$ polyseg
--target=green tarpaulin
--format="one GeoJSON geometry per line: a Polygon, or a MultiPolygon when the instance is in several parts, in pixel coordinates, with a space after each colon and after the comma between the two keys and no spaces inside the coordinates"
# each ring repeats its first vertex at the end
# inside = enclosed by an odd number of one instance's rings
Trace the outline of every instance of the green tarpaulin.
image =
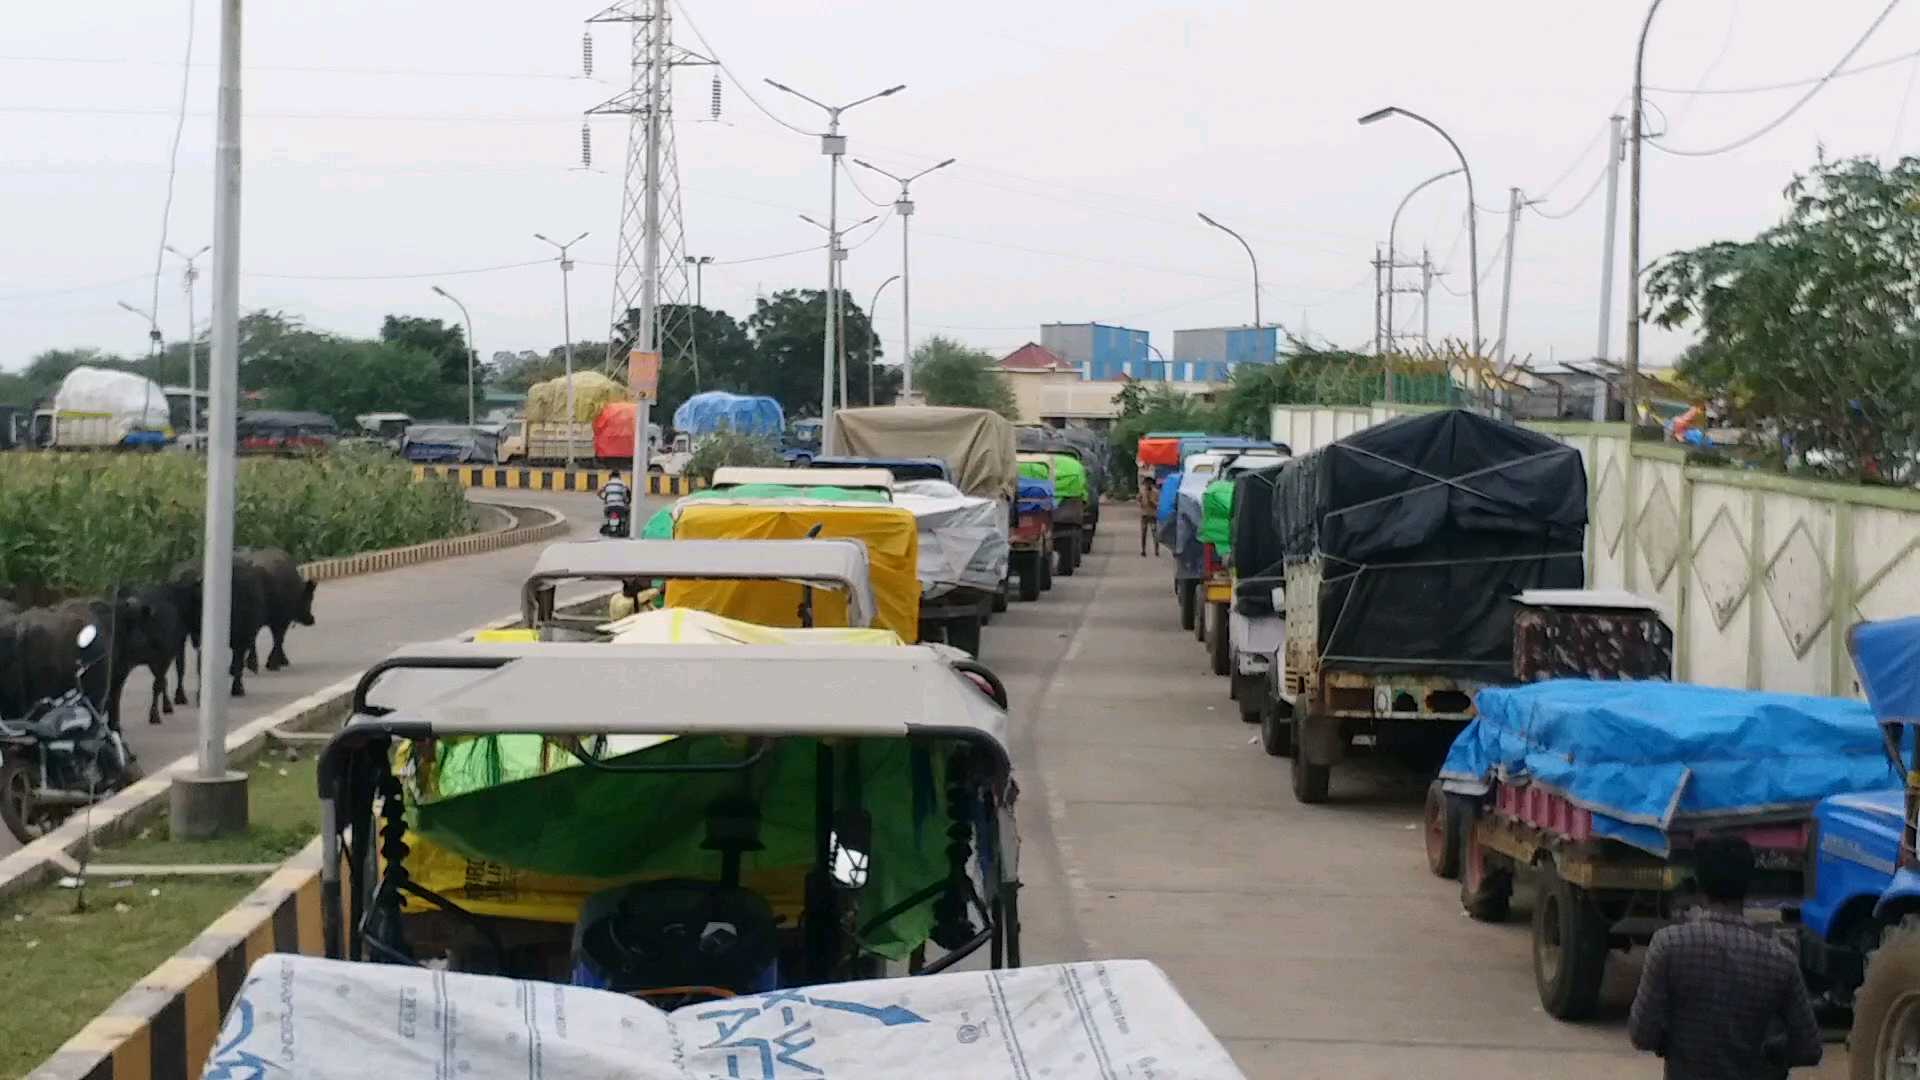
{"type": "Polygon", "coordinates": [[[1047,463],[1039,461],[1021,460],[1018,464],[1019,475],[1024,478],[1052,482],[1055,474],[1047,463]]]}
{"type": "Polygon", "coordinates": [[[821,485],[744,484],[717,491],[709,490],[694,493],[652,515],[643,527],[643,539],[673,539],[674,510],[682,503],[693,500],[800,499],[840,502],[885,503],[891,501],[886,493],[865,489],[852,489],[821,485]]]}
{"type": "Polygon", "coordinates": [[[1215,481],[1208,484],[1202,495],[1202,522],[1198,534],[1200,542],[1215,546],[1217,557],[1224,563],[1230,555],[1231,518],[1235,485],[1230,481],[1215,481]]]}
{"type": "Polygon", "coordinates": [[[1051,457],[1054,465],[1056,498],[1061,499],[1086,499],[1088,494],[1086,471],[1079,459],[1073,455],[1055,454],[1051,457]]]}

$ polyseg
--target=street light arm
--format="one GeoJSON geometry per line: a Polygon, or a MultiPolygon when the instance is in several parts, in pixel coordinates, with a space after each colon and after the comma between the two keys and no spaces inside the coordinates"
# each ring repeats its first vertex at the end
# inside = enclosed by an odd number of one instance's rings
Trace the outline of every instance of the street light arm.
{"type": "Polygon", "coordinates": [[[837,113],[847,111],[861,104],[892,95],[906,89],[906,84],[900,84],[890,88],[874,93],[841,106],[836,109],[830,108],[830,111],[837,113]]]}
{"type": "Polygon", "coordinates": [[[797,97],[830,113],[835,111],[833,107],[770,78],[763,79],[769,85],[776,89],[797,97]]]}
{"type": "Polygon", "coordinates": [[[1429,186],[1439,181],[1462,172],[1459,167],[1441,172],[1423,181],[1410,190],[1403,198],[1393,214],[1390,226],[1388,257],[1395,258],[1394,239],[1397,232],[1397,222],[1401,213],[1415,195],[1429,186]]]}
{"type": "Polygon", "coordinates": [[[855,164],[902,184],[910,182],[910,178],[904,178],[859,159],[852,159],[855,164]]]}
{"type": "Polygon", "coordinates": [[[1243,236],[1212,218],[1203,212],[1196,212],[1198,217],[1205,223],[1228,234],[1238,241],[1248,254],[1253,269],[1255,309],[1255,326],[1259,326],[1261,322],[1259,314],[1260,287],[1257,259],[1251,246],[1243,236]]]}
{"type": "Polygon", "coordinates": [[[924,169],[903,181],[903,185],[924,176],[928,174],[956,163],[957,159],[953,158],[949,158],[937,164],[928,167],[924,169]]]}

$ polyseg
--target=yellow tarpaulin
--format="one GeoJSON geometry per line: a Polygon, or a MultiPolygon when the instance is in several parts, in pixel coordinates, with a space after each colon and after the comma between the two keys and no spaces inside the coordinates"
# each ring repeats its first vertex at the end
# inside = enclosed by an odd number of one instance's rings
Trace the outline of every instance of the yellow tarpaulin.
{"type": "MultiPolygon", "coordinates": [[[[917,641],[920,584],[917,576],[918,540],[916,519],[910,510],[887,504],[835,504],[768,502],[753,504],[705,504],[694,499],[681,505],[674,527],[675,539],[804,539],[818,525],[820,538],[850,538],[862,541],[867,549],[876,610],[875,625],[894,632],[905,642],[917,641]]],[[[798,627],[803,586],[781,582],[743,581],[670,581],[666,590],[666,606],[698,609],[769,627],[798,627]]],[[[814,589],[812,598],[815,626],[847,626],[845,598],[832,590],[814,589]]]]}
{"type": "Polygon", "coordinates": [[[819,627],[810,629],[771,627],[728,618],[708,611],[683,608],[666,608],[630,616],[617,623],[612,641],[616,644],[737,644],[898,646],[904,643],[893,630],[882,628],[819,627]]]}

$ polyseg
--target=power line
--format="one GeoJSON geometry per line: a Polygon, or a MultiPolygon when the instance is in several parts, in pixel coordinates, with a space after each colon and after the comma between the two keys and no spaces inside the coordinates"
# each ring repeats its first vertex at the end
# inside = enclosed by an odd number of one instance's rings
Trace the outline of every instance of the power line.
{"type": "Polygon", "coordinates": [[[1644,87],[1645,91],[1677,95],[1716,96],[1739,95],[1787,90],[1866,73],[1909,62],[1920,57],[1920,50],[1914,50],[1877,61],[1819,76],[1769,84],[1758,84],[1733,87],[1688,89],[1650,86],[1644,87]]]}
{"type": "Polygon", "coordinates": [[[814,132],[791,123],[774,113],[761,102],[743,80],[739,79],[704,35],[683,4],[675,2],[672,6],[686,22],[706,51],[707,57],[711,58],[727,79],[755,108],[770,119],[791,131],[802,135],[819,136],[820,132],[814,132]]]}
{"type": "Polygon", "coordinates": [[[1525,205],[1540,217],[1551,220],[1560,220],[1571,216],[1579,211],[1597,192],[1604,181],[1609,171],[1607,167],[1603,167],[1583,194],[1566,210],[1558,212],[1548,212],[1539,209],[1535,201],[1528,201],[1525,205]]]}
{"type": "Polygon", "coordinates": [[[1748,145],[1779,127],[1794,115],[1826,86],[1879,29],[1902,0],[1891,0],[1853,45],[1825,76],[1816,81],[1798,100],[1776,119],[1749,135],[1718,147],[1701,150],[1670,148],[1657,141],[1649,143],[1656,149],[1675,156],[1703,157],[1714,156],[1748,145]]]}
{"type": "Polygon", "coordinates": [[[249,272],[243,276],[266,279],[310,281],[371,281],[402,280],[470,275],[551,264],[556,260],[550,257],[495,265],[452,270],[383,274],[329,275],[270,273],[249,272]]]}
{"type": "Polygon", "coordinates": [[[742,258],[718,260],[709,265],[721,266],[730,265],[739,265],[772,260],[817,252],[823,250],[825,245],[811,246],[763,255],[742,258]]]}
{"type": "MultiPolygon", "coordinates": [[[[370,67],[305,65],[244,65],[243,71],[264,72],[448,78],[525,79],[583,81],[584,77],[571,74],[536,72],[469,71],[370,67]]],[[[11,55],[0,55],[0,63],[135,66],[167,65],[166,61],[121,57],[78,57],[11,55]]],[[[201,63],[190,66],[205,69],[215,68],[215,64],[201,63]]]]}
{"type": "Polygon", "coordinates": [[[176,121],[170,147],[158,244],[155,256],[155,267],[150,309],[150,327],[157,330],[160,294],[160,283],[169,236],[171,210],[174,200],[180,149],[186,121],[188,98],[191,85],[196,7],[195,0],[187,0],[187,30],[184,57],[181,63],[181,82],[176,121]]]}
{"type": "Polygon", "coordinates": [[[856,176],[842,164],[837,163],[840,159],[836,158],[836,166],[839,170],[840,175],[846,178],[857,193],[866,201],[876,207],[885,207],[893,205],[890,201],[876,200],[861,187],[856,176]]]}

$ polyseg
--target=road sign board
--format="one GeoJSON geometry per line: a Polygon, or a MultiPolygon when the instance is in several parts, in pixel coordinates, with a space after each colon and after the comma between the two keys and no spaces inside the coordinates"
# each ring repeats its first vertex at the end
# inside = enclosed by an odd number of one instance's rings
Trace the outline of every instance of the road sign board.
{"type": "Polygon", "coordinates": [[[633,349],[629,355],[629,385],[633,390],[637,400],[656,401],[659,379],[660,353],[633,349]]]}

